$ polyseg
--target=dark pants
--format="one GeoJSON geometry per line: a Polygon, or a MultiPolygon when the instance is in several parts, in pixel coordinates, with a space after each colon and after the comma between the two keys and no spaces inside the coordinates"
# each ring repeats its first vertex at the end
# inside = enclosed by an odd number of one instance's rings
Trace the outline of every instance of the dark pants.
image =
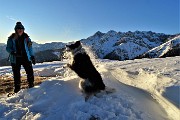
{"type": "Polygon", "coordinates": [[[29,88],[34,87],[34,75],[32,65],[30,61],[26,60],[21,60],[23,59],[19,60],[17,58],[16,64],[13,63],[11,64],[14,78],[14,87],[15,87],[14,91],[16,94],[19,90],[20,92],[21,83],[21,79],[20,81],[21,76],[20,72],[21,68],[21,64],[23,66],[25,70],[27,75],[27,79],[29,88]]]}

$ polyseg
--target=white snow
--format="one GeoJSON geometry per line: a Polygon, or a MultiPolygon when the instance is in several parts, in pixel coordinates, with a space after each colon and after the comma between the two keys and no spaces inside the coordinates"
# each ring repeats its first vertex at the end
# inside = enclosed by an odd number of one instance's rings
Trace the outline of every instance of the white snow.
{"type": "MultiPolygon", "coordinates": [[[[180,57],[173,57],[169,58],[132,60],[124,61],[113,61],[109,60],[93,59],[93,62],[97,69],[101,74],[107,87],[115,88],[116,92],[107,95],[100,92],[97,96],[91,97],[86,103],[83,96],[78,87],[78,83],[80,79],[75,73],[68,69],[63,67],[66,63],[66,61],[62,62],[57,61],[38,64],[34,66],[35,75],[52,77],[35,88],[21,90],[19,93],[12,97],[8,98],[4,95],[0,96],[0,120],[7,120],[11,119],[18,120],[31,120],[88,120],[93,117],[102,120],[160,120],[169,119],[176,120],[180,119],[179,102],[179,90],[180,82],[179,84],[180,72],[180,57]]],[[[0,67],[0,75],[4,76],[4,75],[12,77],[11,71],[11,67],[0,67]]]]}

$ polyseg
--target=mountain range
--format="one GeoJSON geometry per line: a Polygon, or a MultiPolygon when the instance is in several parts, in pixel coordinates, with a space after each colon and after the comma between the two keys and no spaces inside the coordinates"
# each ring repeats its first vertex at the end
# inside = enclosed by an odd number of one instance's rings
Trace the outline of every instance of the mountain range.
{"type": "MultiPolygon", "coordinates": [[[[173,49],[163,49],[162,48],[162,52],[165,53],[165,51],[163,50],[166,50],[166,54],[169,51],[169,55],[166,56],[173,56],[173,55],[170,55],[170,50],[173,51],[174,48],[176,48],[176,54],[174,54],[174,55],[175,56],[179,55],[179,48],[180,42],[179,40],[180,36],[179,34],[173,35],[169,35],[161,33],[157,33],[150,31],[140,31],[130,32],[132,31],[124,32],[120,32],[112,31],[112,30],[106,33],[103,33],[99,31],[94,34],[94,35],[89,37],[86,39],[82,39],[81,42],[91,48],[99,58],[109,59],[114,60],[128,60],[138,58],[149,57],[145,55],[143,57],[143,54],[152,50],[155,48],[158,48],[164,46],[170,46],[168,47],[173,49]],[[171,43],[173,44],[168,44],[171,43]]],[[[160,56],[155,56],[156,50],[160,50],[159,49],[155,49],[154,51],[154,55],[150,56],[153,57],[158,57],[160,56]]]]}
{"type": "MultiPolygon", "coordinates": [[[[33,42],[33,49],[35,54],[36,62],[47,62],[60,60],[60,57],[59,57],[62,53],[62,52],[65,47],[65,43],[60,42],[56,42],[41,44],[39,44],[35,42],[33,42]]],[[[11,64],[9,62],[8,59],[9,54],[6,51],[6,44],[2,45],[0,47],[0,66],[9,65],[11,64]]]]}
{"type": "MultiPolygon", "coordinates": [[[[143,57],[150,58],[162,57],[175,56],[179,56],[180,54],[180,34],[176,34],[172,35],[168,34],[152,32],[153,31],[140,31],[130,32],[132,31],[124,32],[118,32],[111,30],[106,33],[103,33],[99,31],[97,32],[93,35],[85,39],[81,39],[80,41],[86,46],[92,50],[96,54],[98,58],[106,59],[119,60],[127,60],[145,58],[143,57]]],[[[64,48],[67,43],[57,42],[47,43],[43,44],[39,44],[35,42],[33,42],[33,46],[37,62],[42,62],[49,61],[60,60],[60,56],[63,52],[64,48]]],[[[8,61],[7,63],[8,54],[6,51],[6,44],[0,44],[0,66],[9,65],[8,61]]]]}

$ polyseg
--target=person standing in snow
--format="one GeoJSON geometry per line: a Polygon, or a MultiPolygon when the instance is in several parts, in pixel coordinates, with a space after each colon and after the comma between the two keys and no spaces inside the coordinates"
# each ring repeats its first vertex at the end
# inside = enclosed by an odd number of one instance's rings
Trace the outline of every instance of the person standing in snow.
{"type": "Polygon", "coordinates": [[[21,87],[21,79],[20,81],[21,76],[20,73],[21,65],[23,66],[25,70],[27,75],[27,79],[29,88],[35,87],[34,86],[34,75],[32,66],[32,62],[35,66],[35,59],[32,47],[32,43],[30,38],[29,37],[24,31],[25,29],[21,22],[17,22],[14,29],[15,31],[15,33],[14,33],[8,38],[7,45],[6,49],[9,54],[9,60],[11,63],[13,73],[14,81],[14,93],[16,93],[20,91],[21,87]]]}

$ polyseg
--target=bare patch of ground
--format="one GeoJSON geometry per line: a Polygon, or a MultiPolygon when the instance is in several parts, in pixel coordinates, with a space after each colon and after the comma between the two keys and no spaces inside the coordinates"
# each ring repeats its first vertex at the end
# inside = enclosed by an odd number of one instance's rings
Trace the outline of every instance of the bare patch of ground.
{"type": "MultiPolygon", "coordinates": [[[[5,94],[6,94],[13,91],[14,87],[13,89],[14,85],[14,81],[13,78],[6,76],[0,76],[0,95],[5,94]]],[[[40,84],[44,81],[48,79],[47,77],[43,77],[35,76],[35,81],[34,82],[35,86],[40,84]]],[[[25,89],[29,87],[28,86],[27,77],[23,77],[25,76],[21,77],[21,89],[25,89]]]]}

